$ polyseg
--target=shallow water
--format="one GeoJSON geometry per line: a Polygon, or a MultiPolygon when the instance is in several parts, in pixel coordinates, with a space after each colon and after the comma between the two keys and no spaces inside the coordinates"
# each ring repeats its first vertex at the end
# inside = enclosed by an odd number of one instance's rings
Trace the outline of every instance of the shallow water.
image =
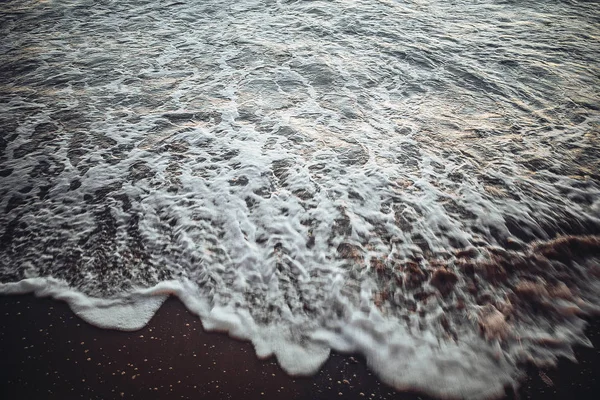
{"type": "Polygon", "coordinates": [[[168,293],[177,295],[208,327],[253,341],[259,357],[275,354],[285,370],[296,375],[314,373],[333,350],[362,352],[382,380],[400,389],[408,387],[437,395],[478,398],[496,395],[518,380],[521,362],[553,363],[557,356],[570,356],[573,343],[586,343],[581,316],[596,311],[600,303],[600,13],[595,2],[559,1],[178,1],[4,1],[0,15],[0,212],[0,292],[34,291],[69,301],[79,315],[101,326],[134,329],[144,325],[168,293]]]}

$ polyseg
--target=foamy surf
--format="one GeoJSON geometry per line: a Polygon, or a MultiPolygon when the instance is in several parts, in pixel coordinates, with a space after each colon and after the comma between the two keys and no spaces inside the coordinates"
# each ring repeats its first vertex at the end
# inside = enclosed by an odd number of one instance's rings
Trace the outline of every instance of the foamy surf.
{"type": "Polygon", "coordinates": [[[398,389],[411,388],[443,397],[487,398],[501,395],[505,387],[517,384],[525,360],[548,366],[559,357],[573,357],[572,345],[588,343],[583,334],[584,318],[599,307],[600,209],[600,99],[598,95],[598,8],[583,2],[511,2],[313,1],[218,1],[159,3],[154,1],[76,2],[11,1],[3,3],[0,52],[5,62],[0,67],[0,280],[3,293],[33,292],[67,301],[78,316],[101,327],[131,330],[144,326],[168,295],[175,295],[209,328],[254,343],[258,357],[275,355],[284,369],[295,376],[314,373],[332,350],[362,353],[381,379],[398,389]]]}
{"type": "MultiPolygon", "coordinates": [[[[478,399],[500,397],[509,386],[516,387],[521,376],[520,365],[527,360],[542,365],[552,365],[559,356],[572,357],[572,345],[591,345],[582,333],[586,323],[579,317],[598,312],[598,280],[579,285],[588,295],[587,299],[574,295],[563,283],[548,285],[544,279],[517,283],[512,290],[501,291],[507,296],[492,305],[470,306],[472,321],[461,320],[466,315],[450,307],[443,311],[441,303],[428,319],[437,322],[415,332],[399,321],[385,315],[385,310],[373,304],[358,307],[334,289],[329,307],[322,308],[319,323],[297,317],[284,323],[266,324],[256,320],[247,310],[230,305],[211,305],[210,297],[190,280],[162,282],[151,288],[139,289],[112,299],[92,298],[72,289],[65,282],[51,278],[30,278],[14,283],[0,284],[0,294],[33,293],[37,296],[50,297],[67,302],[75,314],[87,322],[102,328],[136,330],[145,326],[168,296],[177,296],[189,310],[200,318],[205,330],[224,332],[235,338],[252,342],[258,358],[274,357],[289,375],[304,376],[316,373],[328,357],[331,349],[341,352],[364,355],[370,368],[385,382],[399,390],[415,390],[442,397],[478,399]],[[533,314],[528,306],[537,307],[533,314]]],[[[586,256],[596,257],[600,252],[600,239],[591,237],[577,238],[572,237],[534,246],[530,253],[516,257],[511,253],[510,265],[520,269],[537,268],[541,256],[550,262],[568,257],[586,261],[586,256]]],[[[484,275],[492,268],[498,273],[504,263],[497,256],[494,260],[470,265],[484,275]]],[[[597,257],[591,271],[597,275],[597,257]]],[[[571,268],[580,266],[571,261],[571,268]]],[[[549,276],[561,271],[549,271],[549,276]]]]}
{"type": "Polygon", "coordinates": [[[140,329],[147,324],[168,295],[177,296],[191,312],[200,317],[204,328],[208,331],[224,332],[237,339],[248,340],[253,343],[258,357],[263,358],[274,356],[285,371],[294,376],[303,376],[315,374],[327,359],[331,349],[346,353],[359,353],[365,355],[369,366],[387,383],[398,389],[420,390],[438,396],[462,398],[489,398],[504,393],[505,386],[514,384],[518,374],[516,369],[493,353],[494,349],[476,336],[465,340],[464,346],[453,343],[440,343],[438,338],[431,334],[416,338],[402,326],[385,319],[378,313],[365,313],[355,312],[349,321],[329,321],[337,327],[323,327],[311,332],[300,327],[280,326],[261,326],[246,313],[223,307],[207,308],[207,303],[198,300],[196,288],[191,288],[189,282],[163,282],[152,288],[138,290],[118,299],[93,298],[74,291],[62,282],[51,278],[31,278],[16,283],[0,284],[0,294],[21,294],[32,293],[40,297],[48,297],[67,302],[76,315],[91,324],[101,328],[131,331],[140,329]],[[444,390],[434,390],[440,386],[444,390]]]}

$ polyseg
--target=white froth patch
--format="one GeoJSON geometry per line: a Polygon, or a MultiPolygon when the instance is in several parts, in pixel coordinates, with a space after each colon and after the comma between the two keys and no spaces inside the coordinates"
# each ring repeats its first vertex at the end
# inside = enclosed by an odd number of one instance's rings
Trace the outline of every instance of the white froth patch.
{"type": "Polygon", "coordinates": [[[261,329],[260,333],[252,340],[258,357],[264,359],[274,355],[282,368],[289,374],[293,376],[308,376],[317,372],[329,357],[330,349],[325,345],[308,340],[304,340],[300,342],[290,334],[290,329],[286,326],[274,326],[261,329]]]}
{"type": "Polygon", "coordinates": [[[335,334],[331,331],[321,330],[314,333],[313,338],[327,343],[335,350],[345,353],[359,353],[365,355],[368,365],[382,381],[398,389],[417,389],[437,396],[455,398],[486,398],[498,396],[504,393],[505,387],[515,385],[520,374],[513,364],[494,346],[473,334],[463,336],[459,342],[441,341],[429,332],[421,332],[415,335],[396,322],[383,319],[372,314],[368,317],[357,312],[354,317],[339,327],[335,334]]]}
{"type": "Polygon", "coordinates": [[[113,299],[92,298],[74,290],[63,282],[52,278],[30,278],[14,283],[0,283],[0,294],[23,294],[32,293],[39,297],[49,297],[66,302],[75,314],[87,322],[98,327],[106,329],[116,329],[126,331],[134,331],[143,328],[150,320],[168,296],[164,295],[155,295],[147,296],[140,293],[133,293],[129,296],[113,299]]]}

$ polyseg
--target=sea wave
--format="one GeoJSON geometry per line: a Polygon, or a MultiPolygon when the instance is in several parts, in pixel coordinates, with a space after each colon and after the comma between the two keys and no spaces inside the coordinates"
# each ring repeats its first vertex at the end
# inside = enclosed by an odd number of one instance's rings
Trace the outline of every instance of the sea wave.
{"type": "Polygon", "coordinates": [[[331,350],[362,353],[381,379],[397,388],[419,389],[442,397],[492,398],[518,382],[524,360],[550,365],[560,356],[572,357],[572,345],[589,344],[583,335],[584,317],[595,313],[599,303],[600,170],[599,11],[585,2],[419,1],[190,1],[165,4],[154,1],[9,1],[2,4],[0,55],[0,211],[0,292],[33,292],[67,301],[78,315],[95,325],[128,330],[143,327],[167,295],[175,295],[212,330],[221,330],[254,343],[259,357],[274,355],[290,374],[313,374],[331,350]]]}

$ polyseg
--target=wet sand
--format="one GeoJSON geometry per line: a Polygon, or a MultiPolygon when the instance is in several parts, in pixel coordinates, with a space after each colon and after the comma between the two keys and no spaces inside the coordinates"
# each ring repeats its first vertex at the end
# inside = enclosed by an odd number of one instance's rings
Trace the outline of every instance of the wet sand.
{"type": "MultiPolygon", "coordinates": [[[[204,332],[198,318],[188,312],[177,299],[169,299],[145,328],[134,333],[99,329],[84,322],[74,315],[65,303],[28,296],[0,297],[0,399],[117,399],[124,398],[155,399],[315,399],[355,398],[360,399],[427,399],[429,397],[413,393],[400,393],[378,382],[359,356],[333,354],[319,373],[311,378],[290,378],[278,367],[274,359],[258,360],[250,343],[235,340],[223,334],[204,332]]],[[[590,398],[600,391],[600,319],[594,319],[586,331],[596,348],[578,348],[576,352],[579,364],[561,360],[558,367],[541,371],[531,367],[518,392],[507,391],[506,398],[537,399],[590,398]]]]}

